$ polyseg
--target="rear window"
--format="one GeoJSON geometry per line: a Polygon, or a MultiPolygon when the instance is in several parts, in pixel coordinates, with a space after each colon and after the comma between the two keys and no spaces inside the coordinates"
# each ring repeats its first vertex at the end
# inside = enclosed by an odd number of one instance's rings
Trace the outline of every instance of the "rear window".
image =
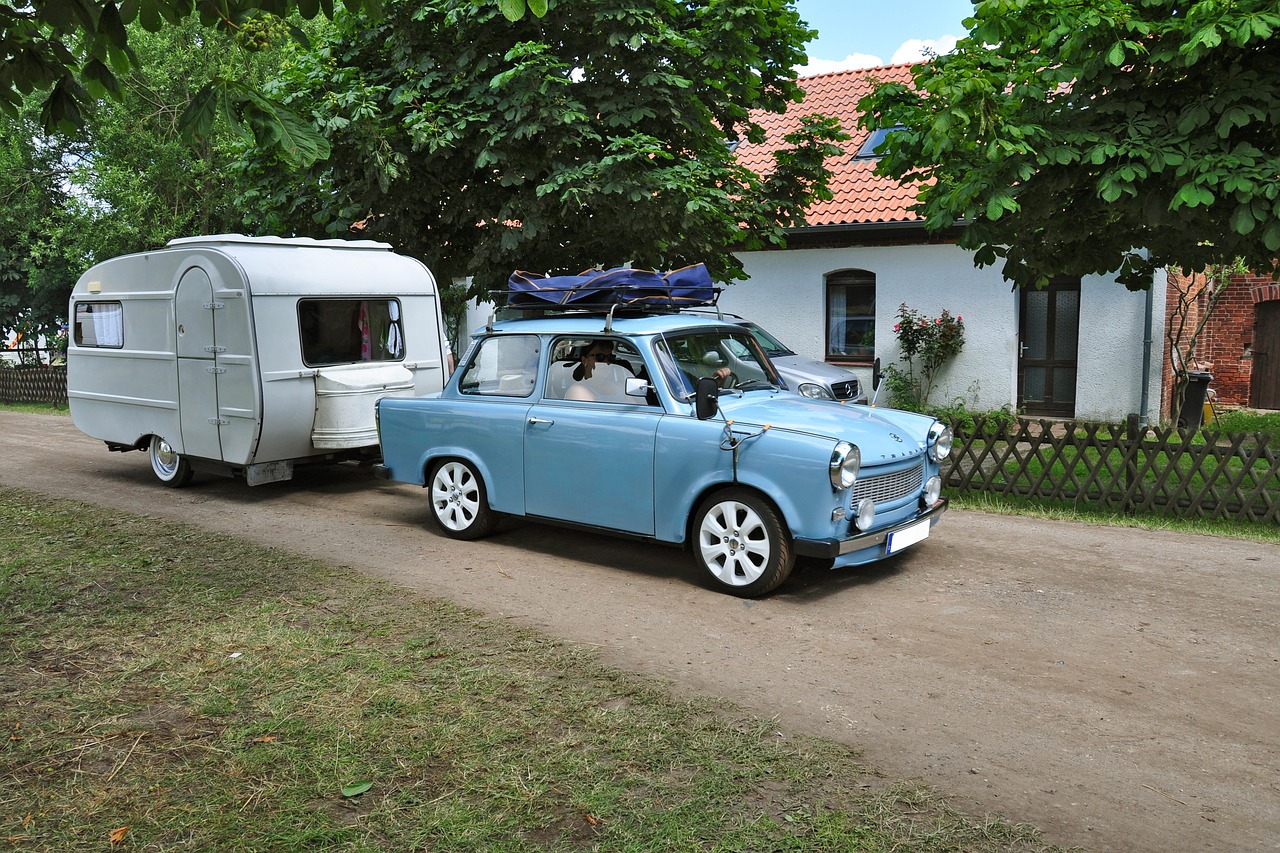
{"type": "Polygon", "coordinates": [[[303,360],[309,367],[362,362],[398,361],[404,358],[405,346],[401,307],[398,300],[391,298],[350,298],[346,299],[303,299],[298,302],[298,314],[303,360]]]}

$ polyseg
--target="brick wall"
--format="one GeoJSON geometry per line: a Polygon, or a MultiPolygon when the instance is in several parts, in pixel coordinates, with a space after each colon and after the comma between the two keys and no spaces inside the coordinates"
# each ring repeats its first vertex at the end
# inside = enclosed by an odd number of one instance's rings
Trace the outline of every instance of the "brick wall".
{"type": "MultiPolygon", "coordinates": [[[[1232,277],[1227,289],[1201,335],[1192,368],[1209,372],[1213,375],[1212,385],[1221,404],[1231,406],[1249,406],[1251,394],[1253,336],[1260,302],[1280,300],[1280,282],[1274,281],[1266,274],[1250,274],[1232,277]]],[[[1184,341],[1189,338],[1207,303],[1207,293],[1202,291],[1202,278],[1169,273],[1166,326],[1170,321],[1177,303],[1177,289],[1189,290],[1192,294],[1184,341]]],[[[1167,417],[1171,410],[1172,366],[1167,339],[1164,345],[1165,392],[1161,412],[1167,417]]]]}

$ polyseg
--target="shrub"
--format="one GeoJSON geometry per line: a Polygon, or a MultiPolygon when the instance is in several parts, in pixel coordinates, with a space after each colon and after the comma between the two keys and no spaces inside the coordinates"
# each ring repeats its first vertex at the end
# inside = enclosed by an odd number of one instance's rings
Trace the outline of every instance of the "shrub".
{"type": "Polygon", "coordinates": [[[902,303],[893,329],[907,370],[891,364],[885,374],[892,406],[915,411],[925,411],[928,406],[928,399],[939,370],[960,352],[964,344],[964,324],[961,316],[952,316],[945,308],[937,318],[926,316],[902,303]]]}

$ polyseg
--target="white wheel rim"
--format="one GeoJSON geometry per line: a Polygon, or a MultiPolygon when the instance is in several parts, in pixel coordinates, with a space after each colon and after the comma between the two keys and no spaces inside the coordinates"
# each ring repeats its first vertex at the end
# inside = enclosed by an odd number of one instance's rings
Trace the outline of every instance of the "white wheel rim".
{"type": "Polygon", "coordinates": [[[167,480],[172,479],[176,474],[179,463],[179,457],[170,444],[164,439],[157,437],[152,440],[152,459],[154,472],[162,479],[167,480]]]}
{"type": "Polygon", "coordinates": [[[431,496],[433,510],[443,526],[454,531],[464,531],[473,524],[480,509],[480,490],[479,483],[466,466],[460,463],[446,463],[438,469],[432,483],[431,496]]]}
{"type": "Polygon", "coordinates": [[[766,570],[773,546],[768,529],[763,520],[750,506],[736,501],[726,501],[717,504],[704,516],[699,532],[699,547],[704,565],[722,583],[733,586],[743,586],[758,580],[766,570]]]}

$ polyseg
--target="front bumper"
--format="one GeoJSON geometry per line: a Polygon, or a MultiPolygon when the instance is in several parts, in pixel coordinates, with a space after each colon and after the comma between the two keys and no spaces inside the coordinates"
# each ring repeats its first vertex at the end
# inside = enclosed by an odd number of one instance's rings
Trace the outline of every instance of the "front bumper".
{"type": "Polygon", "coordinates": [[[885,528],[864,533],[841,539],[795,539],[793,545],[793,550],[800,556],[828,559],[833,559],[852,552],[862,550],[884,544],[890,534],[914,525],[923,519],[929,519],[932,526],[948,507],[948,499],[942,498],[933,507],[898,524],[885,528]]]}

